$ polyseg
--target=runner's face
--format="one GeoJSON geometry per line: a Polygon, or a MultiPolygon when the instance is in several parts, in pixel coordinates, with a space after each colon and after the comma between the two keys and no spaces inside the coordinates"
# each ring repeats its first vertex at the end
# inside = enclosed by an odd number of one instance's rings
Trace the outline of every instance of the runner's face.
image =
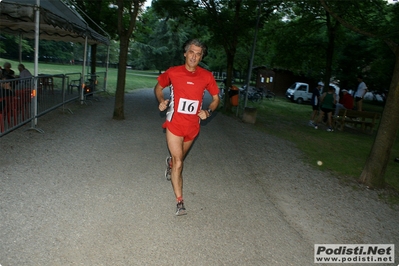
{"type": "Polygon", "coordinates": [[[190,70],[195,70],[202,58],[202,48],[194,45],[192,43],[186,53],[184,53],[185,59],[185,64],[187,69],[190,70]]]}

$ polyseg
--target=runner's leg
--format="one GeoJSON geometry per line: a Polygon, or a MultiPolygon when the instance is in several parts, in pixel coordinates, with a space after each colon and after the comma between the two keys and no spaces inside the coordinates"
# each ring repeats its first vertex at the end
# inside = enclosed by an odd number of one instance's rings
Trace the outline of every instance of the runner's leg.
{"type": "Polygon", "coordinates": [[[183,164],[184,159],[193,142],[193,140],[184,143],[184,137],[177,136],[172,133],[167,129],[166,134],[167,143],[172,159],[172,165],[173,165],[171,173],[171,181],[172,185],[176,198],[183,198],[183,180],[182,176],[183,164]]]}

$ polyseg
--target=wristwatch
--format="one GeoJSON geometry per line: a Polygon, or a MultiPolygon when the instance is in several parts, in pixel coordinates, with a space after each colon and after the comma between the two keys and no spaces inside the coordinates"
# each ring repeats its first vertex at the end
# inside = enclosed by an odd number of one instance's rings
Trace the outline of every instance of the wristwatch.
{"type": "Polygon", "coordinates": [[[207,111],[209,114],[209,116],[211,116],[213,111],[211,110],[213,109],[208,108],[207,111]]]}

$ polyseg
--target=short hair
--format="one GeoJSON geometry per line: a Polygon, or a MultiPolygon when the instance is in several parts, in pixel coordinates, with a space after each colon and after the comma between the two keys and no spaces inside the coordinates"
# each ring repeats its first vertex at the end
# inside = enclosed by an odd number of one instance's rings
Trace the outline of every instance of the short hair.
{"type": "Polygon", "coordinates": [[[207,55],[208,51],[207,52],[207,47],[204,43],[197,39],[190,39],[192,40],[187,40],[183,45],[183,49],[185,54],[188,50],[190,46],[190,45],[194,45],[199,47],[202,48],[202,59],[207,55]]]}
{"type": "Polygon", "coordinates": [[[358,75],[357,78],[362,79],[363,79],[362,75],[358,75]]]}
{"type": "Polygon", "coordinates": [[[11,68],[11,63],[7,62],[5,62],[3,66],[5,67],[3,68],[8,68],[6,67],[11,68]]]}
{"type": "Polygon", "coordinates": [[[335,88],[334,87],[330,85],[328,88],[328,90],[332,90],[335,91],[335,88]]]}
{"type": "Polygon", "coordinates": [[[26,69],[25,68],[24,64],[19,64],[18,67],[19,69],[21,67],[22,69],[26,69]]]}

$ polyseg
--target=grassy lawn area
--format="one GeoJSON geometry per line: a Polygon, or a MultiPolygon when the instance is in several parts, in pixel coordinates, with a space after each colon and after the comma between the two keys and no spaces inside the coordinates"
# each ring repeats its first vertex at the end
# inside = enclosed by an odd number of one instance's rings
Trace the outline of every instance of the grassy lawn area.
{"type": "MultiPolygon", "coordinates": [[[[154,87],[157,81],[158,71],[142,71],[127,69],[126,76],[126,92],[136,89],[154,87]]],[[[65,65],[51,64],[39,62],[38,73],[41,74],[48,74],[52,75],[57,74],[75,73],[79,73],[83,70],[81,65],[65,65]]],[[[116,90],[117,76],[117,68],[108,68],[107,90],[109,93],[114,94],[116,90]]],[[[20,75],[17,67],[19,63],[18,61],[8,60],[0,58],[0,65],[3,66],[4,62],[9,61],[12,65],[12,69],[14,70],[16,75],[20,75]]],[[[22,62],[25,66],[33,75],[34,73],[34,63],[28,62],[22,62]]],[[[107,70],[103,67],[97,67],[96,72],[104,72],[107,70]]],[[[86,72],[90,69],[86,67],[86,72]]]]}
{"type": "MultiPolygon", "coordinates": [[[[364,133],[359,130],[345,128],[344,131],[326,132],[327,126],[320,125],[318,131],[308,125],[311,113],[311,106],[308,104],[301,104],[293,103],[282,97],[277,97],[275,101],[264,100],[259,104],[252,104],[258,109],[256,125],[259,129],[268,133],[288,140],[296,144],[299,149],[304,152],[306,161],[315,167],[331,171],[336,173],[348,180],[357,180],[360,175],[367,158],[369,154],[375,138],[376,128],[372,134],[364,133]],[[317,161],[323,161],[322,167],[317,165],[317,161]]],[[[399,192],[399,163],[394,162],[394,158],[399,156],[399,137],[397,137],[392,151],[385,177],[386,182],[392,187],[399,192]]],[[[383,107],[366,101],[363,108],[365,111],[382,112],[383,107]]]]}
{"type": "MultiPolygon", "coordinates": [[[[312,165],[321,169],[331,171],[338,174],[343,177],[343,181],[352,181],[358,179],[371,149],[375,136],[376,128],[373,134],[369,134],[358,131],[345,129],[344,131],[327,132],[322,124],[317,131],[308,125],[311,112],[311,106],[307,104],[299,104],[293,103],[281,97],[276,97],[276,101],[263,100],[262,103],[254,105],[258,109],[256,127],[265,132],[293,142],[304,154],[304,160],[312,165]],[[316,161],[323,161],[322,165],[318,166],[316,161]]],[[[157,71],[140,71],[128,69],[126,79],[126,91],[143,88],[152,88],[156,83],[157,71]]],[[[399,138],[397,136],[387,168],[385,179],[389,185],[399,191],[399,163],[394,163],[394,158],[399,156],[399,138]]],[[[73,65],[60,65],[41,63],[39,65],[39,73],[50,74],[60,74],[81,72],[83,66],[73,65]]],[[[108,75],[108,84],[107,91],[111,93],[115,93],[117,76],[117,69],[110,67],[108,75]]],[[[364,111],[382,112],[383,106],[365,102],[364,107],[364,111]]],[[[5,61],[10,61],[15,72],[19,74],[17,68],[18,62],[10,60],[0,59],[0,64],[3,65],[5,61]]],[[[33,73],[33,63],[24,63],[27,68],[33,73]]],[[[105,72],[105,68],[97,68],[97,72],[105,72]]]]}

